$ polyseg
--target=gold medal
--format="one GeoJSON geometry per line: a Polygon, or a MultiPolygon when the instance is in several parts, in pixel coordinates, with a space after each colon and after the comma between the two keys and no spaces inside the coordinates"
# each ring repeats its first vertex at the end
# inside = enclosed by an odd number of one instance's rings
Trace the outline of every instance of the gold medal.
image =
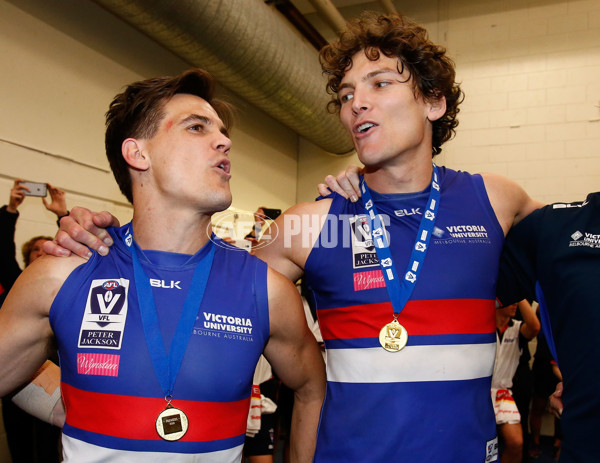
{"type": "Polygon", "coordinates": [[[189,425],[187,416],[183,411],[168,404],[166,408],[158,416],[156,422],[156,429],[159,436],[163,439],[169,441],[175,441],[181,439],[187,431],[189,425]]]}
{"type": "Polygon", "coordinates": [[[393,321],[385,325],[381,330],[379,336],[379,340],[382,347],[389,352],[397,352],[403,349],[407,345],[408,335],[406,330],[395,318],[393,321]]]}

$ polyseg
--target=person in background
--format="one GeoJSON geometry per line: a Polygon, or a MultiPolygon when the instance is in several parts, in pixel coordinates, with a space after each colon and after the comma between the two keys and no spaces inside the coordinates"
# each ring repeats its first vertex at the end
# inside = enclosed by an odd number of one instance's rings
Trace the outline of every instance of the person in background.
{"type": "MultiPolygon", "coordinates": [[[[513,379],[512,394],[518,409],[521,416],[523,443],[522,462],[529,463],[529,457],[528,452],[530,440],[528,422],[529,424],[529,412],[533,391],[533,376],[530,364],[532,359],[531,352],[529,345],[531,341],[527,341],[523,340],[522,352],[519,358],[519,363],[513,379]]],[[[522,315],[517,307],[517,313],[515,317],[518,320],[523,320],[522,315]]],[[[533,305],[534,311],[538,304],[533,305]]]]}
{"type": "Polygon", "coordinates": [[[540,329],[540,323],[534,311],[528,301],[524,300],[517,303],[496,308],[496,334],[497,344],[493,375],[491,392],[496,418],[496,422],[505,445],[500,459],[501,463],[521,463],[523,450],[523,436],[521,424],[521,417],[512,393],[513,378],[516,371],[522,351],[527,342],[535,337],[540,329]],[[514,319],[518,307],[523,318],[523,321],[514,319]]]}
{"type": "MultiPolygon", "coordinates": [[[[543,415],[545,414],[549,403],[549,398],[556,389],[557,384],[562,380],[560,373],[555,360],[553,358],[544,335],[542,331],[537,338],[537,345],[532,368],[534,383],[530,417],[531,439],[531,444],[528,450],[529,457],[533,459],[539,458],[542,454],[541,441],[540,442],[543,415]]],[[[561,440],[560,419],[554,416],[554,431],[553,454],[558,455],[561,440]]]]}
{"type": "MultiPolygon", "coordinates": [[[[0,268],[0,294],[6,295],[22,271],[16,259],[16,249],[14,240],[16,225],[19,215],[18,209],[27,196],[28,188],[22,179],[15,179],[10,192],[8,204],[0,207],[0,260],[3,264],[0,268]]],[[[41,198],[44,207],[57,216],[57,221],[68,214],[64,191],[47,183],[47,187],[51,199],[49,203],[45,197],[41,198]]],[[[22,254],[25,267],[38,257],[45,254],[43,250],[43,243],[53,238],[46,236],[35,236],[22,245],[22,254]]]]}
{"type": "Polygon", "coordinates": [[[266,222],[266,220],[272,221],[277,219],[281,213],[281,209],[276,209],[263,207],[259,207],[254,213],[254,224],[251,230],[245,237],[246,240],[251,241],[253,245],[256,245],[261,237],[262,229],[266,222]]]}
{"type": "MultiPolygon", "coordinates": [[[[28,413],[21,408],[30,399],[29,390],[2,398],[2,414],[9,450],[13,463],[51,463],[60,461],[59,443],[60,439],[60,429],[28,413]],[[15,401],[21,405],[16,406],[15,401]]],[[[10,192],[8,204],[0,208],[0,276],[0,306],[4,301],[7,294],[22,271],[16,258],[16,248],[14,239],[16,226],[19,215],[18,209],[25,199],[29,190],[22,179],[15,179],[10,192]]],[[[57,367],[58,359],[54,353],[41,372],[32,378],[34,387],[30,388],[50,398],[54,397],[55,402],[60,399],[60,391],[56,383],[46,389],[39,386],[48,376],[47,372],[57,367]]],[[[45,208],[56,215],[58,220],[68,214],[64,191],[47,183],[47,190],[50,194],[50,202],[43,196],[42,201],[45,208]]],[[[23,262],[26,267],[45,253],[43,249],[43,243],[53,239],[48,236],[35,236],[23,244],[22,249],[23,262]]]]}

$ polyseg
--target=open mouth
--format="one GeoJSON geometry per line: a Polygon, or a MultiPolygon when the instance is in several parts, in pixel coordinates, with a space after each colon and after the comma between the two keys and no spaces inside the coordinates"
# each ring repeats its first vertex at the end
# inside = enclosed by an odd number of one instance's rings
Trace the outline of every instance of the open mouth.
{"type": "Polygon", "coordinates": [[[224,160],[221,163],[216,166],[218,168],[228,174],[230,173],[230,164],[228,161],[224,160]]]}
{"type": "Polygon", "coordinates": [[[363,134],[367,132],[373,127],[375,127],[376,124],[370,122],[366,122],[357,126],[355,130],[358,134],[359,133],[363,134]]]}

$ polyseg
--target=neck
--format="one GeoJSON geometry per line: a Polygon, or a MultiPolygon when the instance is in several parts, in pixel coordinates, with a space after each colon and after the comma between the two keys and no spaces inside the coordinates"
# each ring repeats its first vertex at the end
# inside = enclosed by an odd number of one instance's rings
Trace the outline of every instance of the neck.
{"type": "Polygon", "coordinates": [[[496,314],[496,323],[497,329],[501,329],[508,325],[509,322],[511,317],[503,316],[505,315],[496,314]]]}
{"type": "Polygon", "coordinates": [[[367,185],[372,189],[382,194],[405,193],[412,193],[422,191],[430,185],[433,170],[431,158],[422,158],[414,160],[401,160],[393,165],[377,166],[366,166],[364,175],[367,185]]]}
{"type": "Polygon", "coordinates": [[[211,216],[203,214],[178,213],[174,211],[169,212],[145,210],[140,214],[134,207],[134,215],[132,223],[134,238],[141,249],[162,251],[193,255],[207,243],[212,233],[211,216]]]}

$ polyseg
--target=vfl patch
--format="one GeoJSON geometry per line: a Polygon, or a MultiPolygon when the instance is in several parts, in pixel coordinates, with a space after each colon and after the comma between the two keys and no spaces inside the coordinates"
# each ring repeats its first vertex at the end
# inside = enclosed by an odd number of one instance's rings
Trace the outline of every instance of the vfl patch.
{"type": "Polygon", "coordinates": [[[365,215],[356,216],[350,217],[349,218],[353,259],[353,269],[368,267],[378,266],[379,262],[377,256],[370,229],[368,220],[365,215]]]}
{"type": "Polygon", "coordinates": [[[353,275],[354,291],[358,291],[370,289],[377,288],[385,287],[385,281],[381,270],[373,270],[371,271],[367,271],[354,273],[353,275]]]}
{"type": "Polygon", "coordinates": [[[119,367],[120,355],[89,353],[77,353],[77,370],[79,374],[90,375],[112,376],[117,377],[119,367]]]}
{"type": "Polygon", "coordinates": [[[99,279],[91,282],[84,315],[81,325],[78,344],[78,348],[93,348],[120,349],[125,325],[128,306],[127,300],[129,280],[125,279],[99,279]]]}

